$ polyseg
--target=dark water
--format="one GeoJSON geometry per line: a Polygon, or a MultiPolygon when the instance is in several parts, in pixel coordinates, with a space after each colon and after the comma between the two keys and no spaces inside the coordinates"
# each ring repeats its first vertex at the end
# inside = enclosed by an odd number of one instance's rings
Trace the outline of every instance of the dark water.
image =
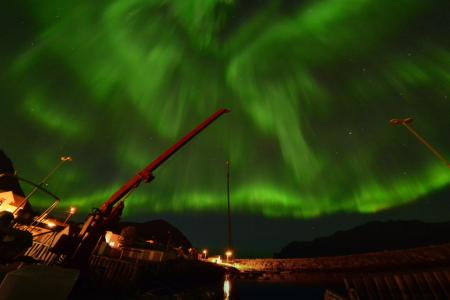
{"type": "Polygon", "coordinates": [[[231,276],[224,278],[221,282],[217,282],[211,285],[199,285],[177,286],[173,285],[156,288],[154,284],[147,290],[142,290],[137,293],[121,293],[117,291],[109,290],[92,290],[83,293],[73,294],[69,300],[107,299],[112,300],[118,299],[125,300],[178,300],[182,299],[187,300],[207,300],[212,299],[227,300],[266,299],[312,299],[323,299],[325,291],[324,287],[315,286],[297,282],[263,279],[245,279],[231,276]]]}
{"type": "Polygon", "coordinates": [[[154,299],[165,299],[169,300],[176,299],[184,299],[188,300],[192,299],[199,300],[218,299],[222,300],[273,299],[312,299],[323,299],[325,291],[325,287],[320,287],[280,281],[258,280],[245,280],[234,278],[217,285],[192,288],[161,294],[150,293],[137,299],[141,300],[154,299]],[[226,288],[228,284],[229,289],[226,288]]]}
{"type": "Polygon", "coordinates": [[[319,299],[323,299],[325,288],[312,286],[304,286],[293,283],[275,282],[265,281],[231,280],[230,282],[231,286],[229,299],[235,300],[254,299],[312,299],[310,300],[319,299]]]}

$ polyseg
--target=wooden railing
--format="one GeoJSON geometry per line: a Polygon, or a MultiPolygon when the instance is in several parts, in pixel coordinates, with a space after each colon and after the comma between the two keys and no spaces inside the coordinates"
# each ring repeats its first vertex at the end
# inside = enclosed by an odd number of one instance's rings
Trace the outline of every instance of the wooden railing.
{"type": "Polygon", "coordinates": [[[54,263],[58,257],[59,256],[51,252],[50,251],[51,243],[43,243],[35,241],[33,241],[33,243],[31,247],[25,252],[25,255],[33,258],[45,264],[49,265],[54,263]]]}
{"type": "Polygon", "coordinates": [[[133,261],[129,261],[101,256],[93,255],[90,260],[90,273],[92,278],[102,286],[108,286],[112,284],[122,286],[132,286],[136,279],[141,265],[133,261]]]}
{"type": "Polygon", "coordinates": [[[447,268],[440,270],[433,270],[416,272],[393,273],[370,275],[370,274],[352,277],[344,279],[348,295],[350,300],[375,299],[450,299],[450,272],[447,268]]]}

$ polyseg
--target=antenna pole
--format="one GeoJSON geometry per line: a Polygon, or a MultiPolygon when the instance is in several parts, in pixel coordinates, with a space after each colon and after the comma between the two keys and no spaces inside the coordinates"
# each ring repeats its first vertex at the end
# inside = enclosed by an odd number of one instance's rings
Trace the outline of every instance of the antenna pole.
{"type": "Polygon", "coordinates": [[[418,133],[416,131],[410,124],[413,122],[413,118],[408,118],[404,119],[391,119],[390,122],[391,125],[402,125],[408,129],[419,141],[420,142],[425,146],[440,160],[449,168],[450,168],[450,162],[446,160],[442,154],[440,153],[428,142],[418,133]]]}
{"type": "Polygon", "coordinates": [[[228,226],[228,249],[231,250],[232,248],[232,239],[231,220],[231,216],[230,197],[230,161],[228,160],[226,161],[227,173],[227,206],[228,226]]]}

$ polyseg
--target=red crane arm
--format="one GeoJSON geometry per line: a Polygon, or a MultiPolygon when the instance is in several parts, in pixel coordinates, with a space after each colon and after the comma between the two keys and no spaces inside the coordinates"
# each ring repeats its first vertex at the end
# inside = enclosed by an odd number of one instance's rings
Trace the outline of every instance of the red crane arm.
{"type": "Polygon", "coordinates": [[[142,170],[133,177],[126,183],[107,200],[100,208],[100,213],[105,213],[111,210],[114,205],[119,201],[128,193],[133,189],[139,185],[142,181],[149,182],[153,179],[152,172],[156,169],[180,149],[192,139],[207,127],[218,118],[225,113],[229,113],[229,109],[220,109],[213,114],[205,120],[175,144],[164,152],[142,170]]]}
{"type": "Polygon", "coordinates": [[[100,207],[99,211],[89,217],[85,222],[83,227],[76,238],[72,238],[78,241],[64,246],[64,241],[58,240],[61,248],[67,247],[71,253],[67,259],[68,265],[79,267],[83,269],[88,267],[89,258],[97,243],[108,227],[120,220],[120,216],[124,206],[124,202],[120,200],[143,181],[149,182],[153,179],[152,172],[209,125],[223,114],[230,111],[226,109],[220,109],[213,114],[185,136],[178,142],[163,153],[141,171],[133,177],[115,193],[100,207]]]}

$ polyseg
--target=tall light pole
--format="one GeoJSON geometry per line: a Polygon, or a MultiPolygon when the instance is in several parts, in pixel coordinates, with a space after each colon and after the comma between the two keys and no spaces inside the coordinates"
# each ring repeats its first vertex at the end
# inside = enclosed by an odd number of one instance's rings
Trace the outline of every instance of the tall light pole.
{"type": "Polygon", "coordinates": [[[232,241],[231,216],[230,197],[230,161],[228,160],[226,161],[227,173],[227,208],[228,228],[228,248],[227,253],[230,252],[231,252],[232,246],[232,241]]]}
{"type": "Polygon", "coordinates": [[[65,220],[63,224],[66,225],[70,218],[75,214],[76,210],[76,208],[75,207],[71,207],[65,220]]]}
{"type": "Polygon", "coordinates": [[[421,136],[420,136],[410,124],[413,122],[413,118],[406,118],[404,119],[391,119],[390,122],[391,125],[403,125],[424,145],[440,160],[448,167],[450,168],[450,163],[444,158],[442,154],[441,154],[429,143],[421,136]]]}

